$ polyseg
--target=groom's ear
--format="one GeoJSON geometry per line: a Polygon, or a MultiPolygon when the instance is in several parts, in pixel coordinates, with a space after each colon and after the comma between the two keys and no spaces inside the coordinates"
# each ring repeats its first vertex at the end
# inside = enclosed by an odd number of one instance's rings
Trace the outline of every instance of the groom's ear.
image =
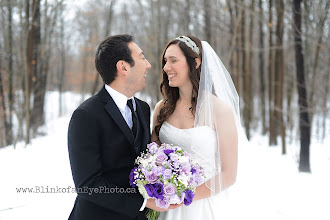
{"type": "Polygon", "coordinates": [[[195,58],[196,65],[196,69],[198,69],[200,67],[201,63],[201,62],[200,58],[195,58]]]}
{"type": "Polygon", "coordinates": [[[116,67],[119,74],[123,74],[126,75],[127,71],[128,67],[127,69],[127,62],[123,61],[124,60],[120,60],[116,63],[116,67]]]}

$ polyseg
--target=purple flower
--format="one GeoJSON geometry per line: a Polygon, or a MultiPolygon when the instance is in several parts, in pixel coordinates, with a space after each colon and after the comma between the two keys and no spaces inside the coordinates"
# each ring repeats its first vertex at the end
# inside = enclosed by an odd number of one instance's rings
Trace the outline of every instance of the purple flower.
{"type": "Polygon", "coordinates": [[[154,190],[154,194],[157,199],[159,199],[163,200],[164,198],[164,192],[163,185],[158,183],[154,183],[156,184],[153,184],[154,190]]]}
{"type": "Polygon", "coordinates": [[[149,144],[148,147],[149,151],[151,154],[155,154],[156,153],[158,149],[158,145],[154,142],[153,142],[149,144]]]}
{"type": "Polygon", "coordinates": [[[156,199],[155,203],[156,201],[156,206],[160,207],[165,209],[169,207],[170,203],[169,202],[167,199],[159,200],[161,199],[156,199]]]}
{"type": "Polygon", "coordinates": [[[165,195],[170,196],[175,194],[176,193],[176,189],[175,185],[171,183],[166,183],[168,184],[164,185],[164,191],[165,195]]]}
{"type": "Polygon", "coordinates": [[[193,174],[197,171],[193,168],[191,168],[192,175],[193,174]]]}
{"type": "Polygon", "coordinates": [[[135,184],[134,183],[135,179],[134,178],[135,174],[134,173],[137,169],[135,166],[130,173],[129,176],[129,182],[132,187],[135,187],[137,185],[135,184]]]}
{"type": "Polygon", "coordinates": [[[146,178],[147,181],[152,184],[157,182],[158,178],[158,177],[155,173],[151,172],[152,173],[147,173],[145,174],[146,178]]]}
{"type": "Polygon", "coordinates": [[[160,165],[169,158],[168,157],[163,151],[162,151],[158,151],[156,154],[156,162],[159,166],[160,165]]]}
{"type": "Polygon", "coordinates": [[[175,151],[170,149],[166,149],[162,151],[167,155],[169,155],[169,154],[174,152],[175,151]]]}
{"type": "Polygon", "coordinates": [[[191,204],[194,196],[194,193],[190,190],[186,190],[185,193],[184,204],[187,206],[191,204]]]}
{"type": "Polygon", "coordinates": [[[149,196],[157,199],[162,199],[160,200],[164,199],[164,194],[163,185],[158,183],[157,183],[155,184],[147,184],[144,186],[149,196]]]}
{"type": "Polygon", "coordinates": [[[147,184],[144,186],[147,192],[147,193],[150,197],[154,197],[155,192],[154,194],[154,188],[152,184],[147,184]]]}

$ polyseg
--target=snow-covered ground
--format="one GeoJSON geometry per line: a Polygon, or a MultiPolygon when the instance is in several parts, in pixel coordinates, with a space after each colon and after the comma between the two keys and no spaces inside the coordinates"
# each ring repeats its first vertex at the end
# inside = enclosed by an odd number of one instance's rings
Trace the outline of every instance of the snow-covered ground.
{"type": "MultiPolygon", "coordinates": [[[[298,173],[296,160],[298,144],[292,144],[288,146],[288,154],[282,157],[280,147],[268,147],[266,137],[255,135],[248,146],[240,149],[239,162],[239,170],[237,182],[229,193],[229,198],[226,208],[227,213],[237,219],[298,220],[323,219],[330,219],[330,138],[328,133],[327,138],[323,143],[319,143],[315,140],[312,141],[311,150],[311,174],[298,173]]],[[[17,144],[16,149],[10,146],[0,150],[0,220],[31,219],[35,220],[54,219],[67,219],[73,206],[76,194],[71,190],[74,186],[71,173],[67,149],[67,129],[71,113],[81,100],[81,96],[70,93],[64,95],[65,108],[64,112],[66,116],[58,118],[57,93],[48,93],[47,98],[47,123],[43,129],[47,130],[49,135],[33,139],[31,144],[26,147],[21,143],[17,144]],[[18,188],[30,188],[40,193],[17,192],[18,188]]]]}

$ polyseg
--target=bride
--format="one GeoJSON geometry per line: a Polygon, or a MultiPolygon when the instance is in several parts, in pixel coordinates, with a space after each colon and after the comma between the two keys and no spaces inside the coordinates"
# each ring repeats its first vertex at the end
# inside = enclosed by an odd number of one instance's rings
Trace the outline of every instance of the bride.
{"type": "Polygon", "coordinates": [[[206,179],[203,185],[198,186],[192,204],[162,212],[159,218],[168,220],[173,219],[220,219],[221,213],[221,207],[220,203],[222,192],[235,183],[237,173],[238,143],[238,134],[240,126],[238,96],[229,74],[217,55],[208,43],[193,36],[182,36],[172,40],[166,45],[162,57],[162,81],[160,87],[163,98],[155,107],[153,119],[152,141],[159,143],[165,143],[179,146],[190,153],[191,157],[203,167],[206,173],[206,179]]]}

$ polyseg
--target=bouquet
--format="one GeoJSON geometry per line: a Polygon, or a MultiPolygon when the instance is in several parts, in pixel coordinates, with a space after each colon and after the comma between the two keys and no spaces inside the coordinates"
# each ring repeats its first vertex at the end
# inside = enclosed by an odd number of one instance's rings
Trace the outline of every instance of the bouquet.
{"type": "MultiPolygon", "coordinates": [[[[168,208],[170,204],[179,204],[183,202],[186,205],[190,205],[193,199],[196,187],[204,182],[205,176],[204,169],[191,159],[189,154],[179,147],[168,144],[163,144],[160,146],[154,142],[147,145],[146,153],[141,152],[141,156],[137,157],[135,163],[137,166],[132,169],[129,177],[131,186],[136,187],[137,186],[140,193],[144,198],[155,198],[156,206],[163,208],[168,208]]],[[[153,210],[150,210],[147,214],[148,219],[157,219],[160,213],[153,210]]]]}

